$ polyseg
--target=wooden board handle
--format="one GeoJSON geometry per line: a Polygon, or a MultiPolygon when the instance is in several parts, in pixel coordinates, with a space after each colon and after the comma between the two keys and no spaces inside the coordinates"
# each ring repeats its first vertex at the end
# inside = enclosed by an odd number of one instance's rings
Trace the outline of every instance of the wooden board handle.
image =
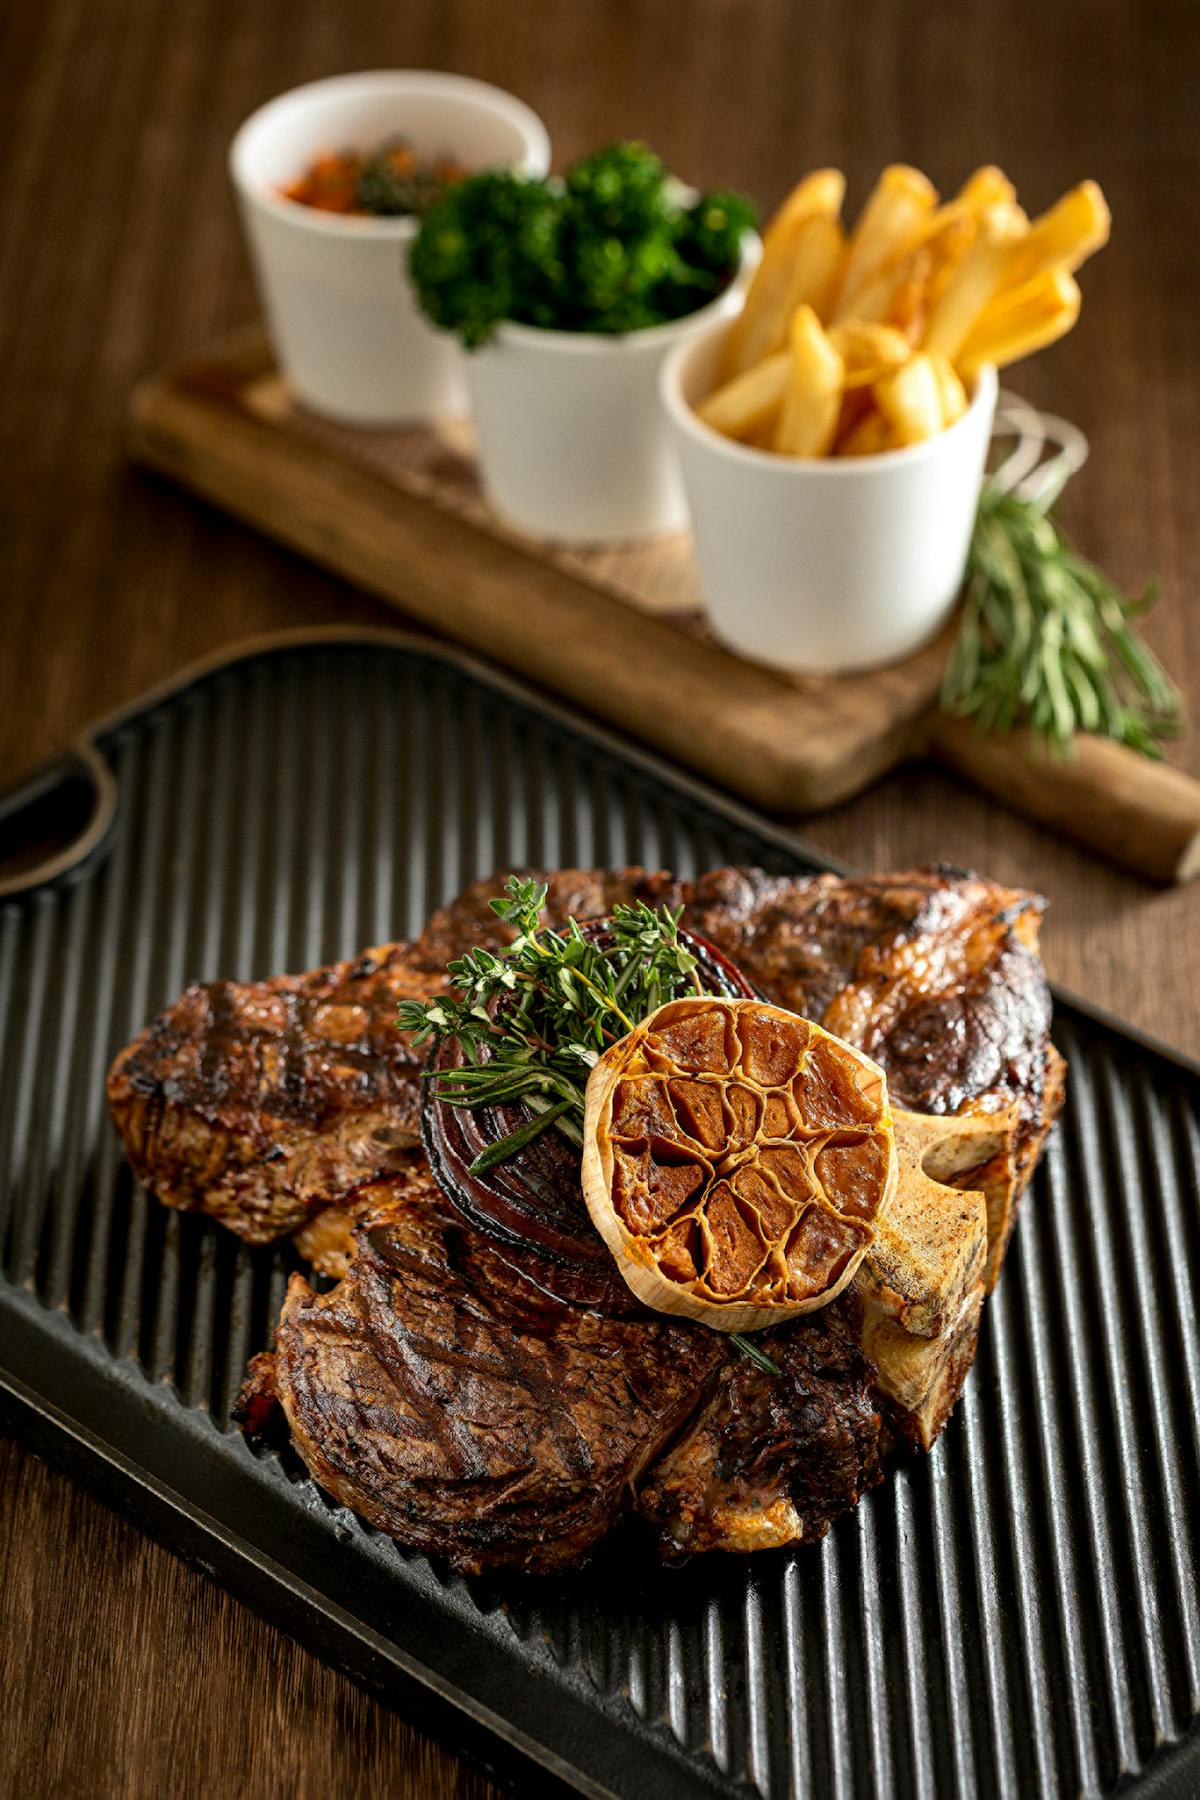
{"type": "Polygon", "coordinates": [[[1074,761],[1059,763],[1031,753],[1027,735],[1019,730],[1000,737],[977,734],[970,722],[935,713],[930,726],[929,749],[938,759],[1025,816],[1058,830],[1144,878],[1166,883],[1183,883],[1200,876],[1200,782],[1167,764],[1154,762],[1107,739],[1080,735],[1074,761]]]}

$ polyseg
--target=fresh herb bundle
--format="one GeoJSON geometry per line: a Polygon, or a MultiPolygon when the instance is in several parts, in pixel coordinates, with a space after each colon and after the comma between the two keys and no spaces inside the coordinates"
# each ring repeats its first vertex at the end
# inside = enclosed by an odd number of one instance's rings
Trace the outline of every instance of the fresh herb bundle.
{"type": "MultiPolygon", "coordinates": [[[[529,1122],[484,1149],[469,1167],[472,1174],[481,1173],[507,1159],[551,1125],[581,1148],[587,1078],[602,1052],[660,1006],[686,992],[702,993],[696,958],[679,939],[680,909],[652,909],[642,902],[614,907],[604,947],[586,937],[573,917],[561,933],[540,925],[547,885],[510,876],[503,897],[490,900],[490,908],[518,933],[509,948],[495,953],[479,946],[447,965],[454,992],[431,1002],[402,1001],[396,1023],[418,1043],[456,1038],[465,1059],[460,1066],[431,1072],[436,1097],[453,1105],[472,1108],[521,1102],[532,1111],[529,1122]]],[[[730,1333],[730,1341],[763,1372],[778,1376],[779,1367],[766,1352],[740,1333],[730,1333]]]]}
{"type": "Polygon", "coordinates": [[[643,902],[615,907],[608,928],[612,943],[602,948],[571,919],[562,933],[540,926],[547,886],[513,876],[490,908],[518,933],[509,948],[496,952],[477,947],[447,966],[454,992],[431,1002],[402,1002],[397,1022],[417,1042],[455,1038],[463,1053],[463,1065],[436,1072],[434,1094],[452,1104],[470,1108],[523,1102],[535,1116],[517,1131],[491,1145],[471,1165],[475,1174],[505,1159],[551,1124],[573,1143],[581,1146],[586,1084],[599,1055],[657,1007],[687,991],[700,992],[696,958],[678,938],[679,911],[651,909],[643,902]]]}
{"type": "Polygon", "coordinates": [[[1151,586],[1138,598],[1125,597],[1101,570],[1080,556],[1067,541],[1050,514],[1069,473],[1065,467],[1031,499],[984,485],[968,559],[966,597],[958,633],[941,689],[941,708],[955,716],[975,718],[980,731],[1002,733],[1027,719],[1033,737],[1058,755],[1069,755],[1077,730],[1110,737],[1151,758],[1161,757],[1161,740],[1180,729],[1179,698],[1174,686],[1132,625],[1153,603],[1157,592],[1151,586]]]}
{"type": "Polygon", "coordinates": [[[737,271],[744,236],[756,224],[753,206],[740,195],[713,191],[691,201],[644,143],[617,143],[575,162],[562,177],[530,178],[504,169],[481,172],[457,185],[427,212],[410,251],[409,269],[421,306],[434,324],[457,333],[468,348],[484,343],[503,320],[568,331],[627,333],[683,317],[722,293],[737,271]]]}

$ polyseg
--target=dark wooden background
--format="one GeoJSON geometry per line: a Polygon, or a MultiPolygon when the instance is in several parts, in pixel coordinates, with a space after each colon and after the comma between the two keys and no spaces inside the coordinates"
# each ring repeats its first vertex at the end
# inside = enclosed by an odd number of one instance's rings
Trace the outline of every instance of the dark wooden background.
{"type": "MultiPolygon", "coordinates": [[[[263,629],[325,621],[389,622],[393,616],[173,490],[125,468],[121,447],[122,405],[136,377],[249,317],[255,305],[226,187],[225,150],[237,122],[270,94],[321,74],[375,66],[421,65],[461,70],[515,89],[546,118],[560,160],[617,134],[646,135],[687,178],[744,187],[769,206],[806,166],[841,163],[857,200],[883,161],[911,159],[948,187],[983,160],[1003,163],[1032,211],[1085,174],[1100,179],[1113,205],[1114,243],[1084,274],[1085,308],[1076,333],[1019,375],[1020,390],[1085,427],[1094,458],[1069,498],[1067,519],[1086,549],[1129,584],[1157,572],[1166,595],[1147,632],[1195,707],[1200,701],[1196,566],[1200,537],[1200,371],[1197,367],[1200,13],[1191,0],[808,0],[374,0],[5,0],[0,15],[0,787],[64,745],[76,728],[206,651],[263,629]]],[[[0,1792],[28,1795],[484,1795],[486,1785],[14,1445],[0,1446],[0,1792]]],[[[1200,1051],[1200,937],[1197,892],[1154,893],[930,771],[907,771],[807,829],[817,843],[863,867],[946,857],[1043,890],[1052,900],[1046,957],[1057,978],[1183,1047],[1200,1051]]],[[[1172,754],[1200,774],[1196,739],[1172,754]]]]}

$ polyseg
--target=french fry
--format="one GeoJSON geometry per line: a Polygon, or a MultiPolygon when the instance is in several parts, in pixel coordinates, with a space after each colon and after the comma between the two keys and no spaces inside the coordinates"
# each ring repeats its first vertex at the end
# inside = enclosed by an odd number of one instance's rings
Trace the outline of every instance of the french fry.
{"type": "Polygon", "coordinates": [[[902,332],[888,325],[854,319],[830,328],[828,335],[831,343],[843,359],[844,371],[843,387],[846,391],[869,386],[903,363],[911,353],[909,342],[902,332]]]}
{"type": "Polygon", "coordinates": [[[1111,216],[1102,191],[1095,181],[1085,181],[1067,193],[1051,208],[1034,221],[1008,269],[1004,285],[1006,289],[1020,287],[1043,273],[1056,269],[1072,274],[1083,261],[1106,243],[1110,232],[1111,216]]]}
{"type": "Polygon", "coordinates": [[[942,428],[946,429],[953,424],[966,412],[969,402],[963,383],[952,364],[944,356],[934,355],[930,359],[938,389],[942,418],[942,428]]]}
{"type": "Polygon", "coordinates": [[[957,200],[972,212],[979,213],[994,205],[1015,203],[1017,193],[1012,183],[1002,170],[994,165],[985,165],[976,170],[961,187],[957,200]]]}
{"type": "Polygon", "coordinates": [[[839,455],[841,445],[848,439],[859,423],[868,413],[877,410],[872,390],[868,386],[851,389],[844,388],[839,413],[839,417],[830,454],[839,455]]]}
{"type": "Polygon", "coordinates": [[[975,237],[931,312],[922,339],[924,349],[947,356],[953,361],[983,311],[1005,279],[1015,249],[1029,229],[1023,214],[1011,204],[1000,204],[986,209],[980,216],[975,237]]]}
{"type": "Polygon", "coordinates": [[[845,191],[845,175],[839,170],[830,168],[814,171],[798,182],[767,223],[763,235],[765,249],[776,243],[789,241],[800,223],[817,215],[835,220],[840,213],[845,191]]]}
{"type": "Polygon", "coordinates": [[[811,305],[820,319],[827,315],[844,266],[845,236],[838,219],[817,215],[803,222],[794,237],[792,252],[792,276],[787,293],[787,310],[783,328],[771,349],[777,349],[786,343],[788,323],[799,305],[811,305]]]}
{"type": "Polygon", "coordinates": [[[1018,288],[1002,293],[985,309],[959,351],[956,361],[961,372],[970,379],[986,363],[999,367],[1030,354],[1057,340],[1073,326],[1080,311],[1081,295],[1074,277],[1062,270],[1052,270],[1018,288]]]}
{"type": "Polygon", "coordinates": [[[943,416],[941,394],[932,359],[928,354],[918,353],[875,385],[873,390],[880,410],[892,427],[898,445],[911,445],[937,435],[942,430],[943,416]]]}
{"type": "Polygon", "coordinates": [[[784,454],[806,457],[822,457],[830,449],[839,418],[844,370],[843,360],[830,342],[811,305],[796,309],[789,331],[790,363],[787,388],[775,432],[774,449],[784,454]]]}
{"type": "Polygon", "coordinates": [[[744,307],[727,336],[722,362],[722,374],[727,380],[748,370],[756,361],[786,345],[789,322],[797,305],[808,303],[823,311],[828,305],[843,266],[844,240],[838,220],[845,181],[840,171],[829,169],[816,171],[797,184],[765,229],[762,258],[749,287],[744,307]]]}
{"type": "Polygon", "coordinates": [[[864,320],[892,323],[915,340],[923,329],[929,312],[971,245],[978,226],[975,217],[956,202],[940,210],[929,227],[911,247],[894,257],[862,287],[854,307],[854,317],[864,320]]]}
{"type": "Polygon", "coordinates": [[[975,170],[955,197],[942,204],[923,173],[899,163],[883,170],[847,242],[840,221],[845,181],[838,169],[818,169],[796,185],[764,229],[764,252],[742,310],[727,334],[718,388],[696,407],[706,424],[739,442],[795,456],[865,455],[918,443],[953,425],[969,409],[969,386],[984,364],[1004,365],[1052,342],[1068,330],[1079,314],[1080,294],[1071,272],[1108,238],[1110,220],[1103,194],[1095,182],[1081,182],[1030,225],[1004,172],[991,164],[975,170]]]}
{"type": "Polygon", "coordinates": [[[786,348],[760,361],[745,372],[719,387],[697,406],[698,416],[713,429],[733,438],[751,440],[764,426],[773,425],[787,389],[790,355],[786,348]]]}
{"type": "Polygon", "coordinates": [[[857,419],[845,435],[839,435],[835,448],[835,455],[851,457],[873,455],[895,447],[891,422],[872,404],[857,419]]]}
{"type": "Polygon", "coordinates": [[[790,319],[798,305],[809,304],[820,314],[828,305],[842,266],[844,238],[837,220],[817,215],[801,222],[790,242],[778,245],[769,262],[766,251],[753,281],[743,311],[734,322],[727,339],[722,370],[729,376],[739,375],[786,344],[790,319]]]}
{"type": "Polygon", "coordinates": [[[857,295],[868,279],[913,242],[937,205],[937,192],[922,173],[905,165],[892,165],[884,171],[864,207],[850,241],[845,274],[834,311],[834,323],[855,316],[857,295]]]}

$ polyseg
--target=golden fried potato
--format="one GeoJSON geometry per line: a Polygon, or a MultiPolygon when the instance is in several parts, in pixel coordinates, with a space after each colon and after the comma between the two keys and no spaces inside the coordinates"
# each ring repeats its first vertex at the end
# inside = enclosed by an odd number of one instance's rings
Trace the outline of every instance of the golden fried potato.
{"type": "Polygon", "coordinates": [[[844,375],[843,359],[833,347],[811,306],[800,306],[794,314],[789,334],[790,358],[787,387],[774,435],[774,448],[782,454],[817,458],[829,452],[838,423],[844,375]]]}

